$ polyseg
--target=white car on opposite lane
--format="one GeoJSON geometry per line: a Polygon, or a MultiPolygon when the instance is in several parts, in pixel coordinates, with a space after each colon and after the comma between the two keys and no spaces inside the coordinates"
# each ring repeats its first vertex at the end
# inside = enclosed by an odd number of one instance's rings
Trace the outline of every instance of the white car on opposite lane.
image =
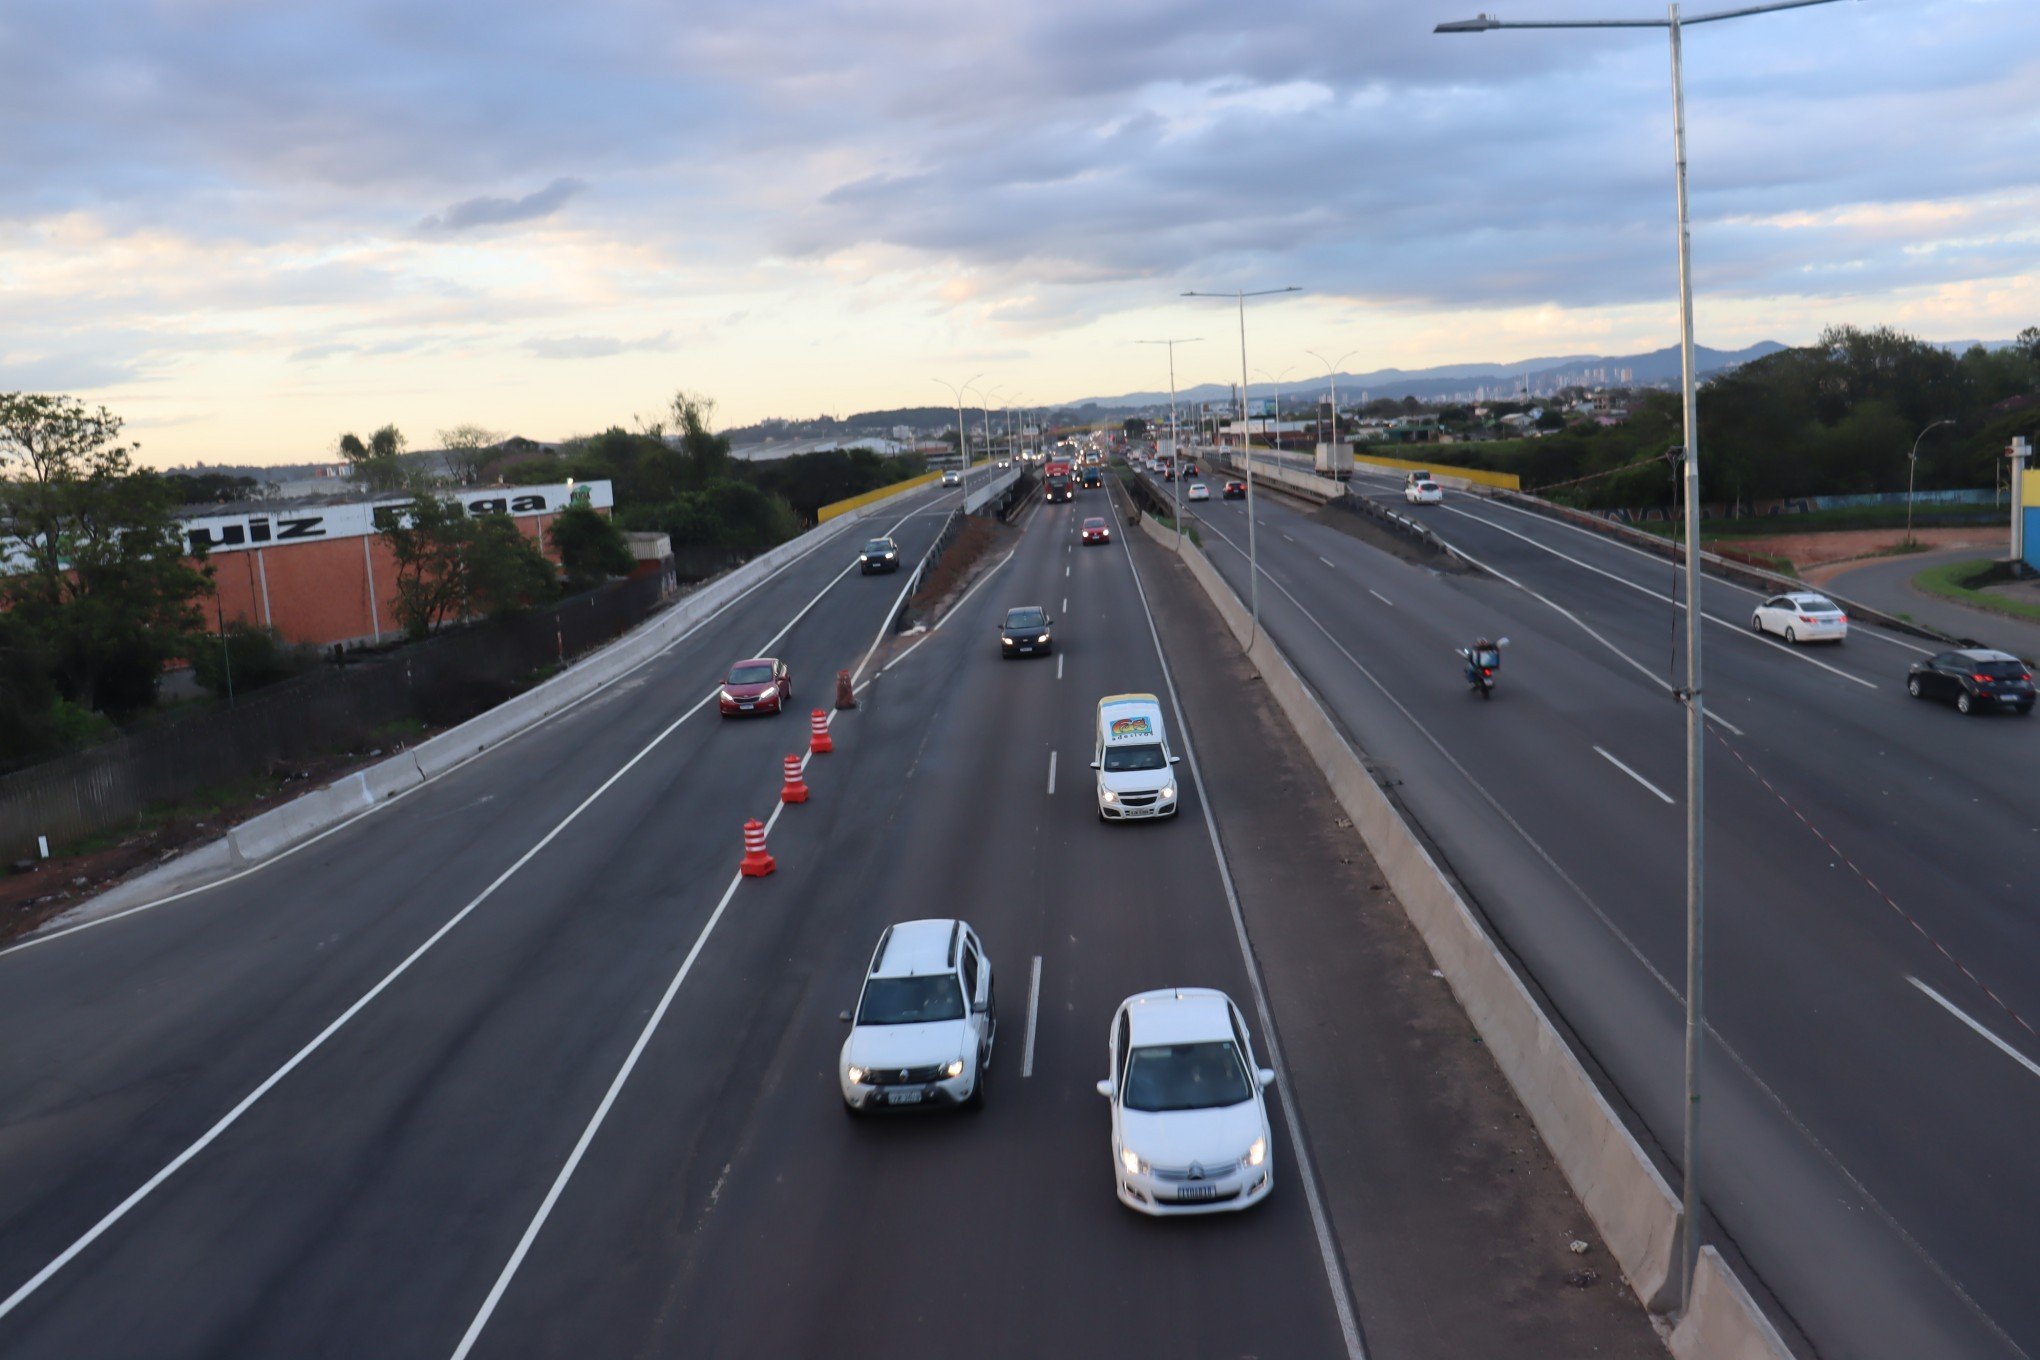
{"type": "Polygon", "coordinates": [[[1432,504],[1441,503],[1443,498],[1442,488],[1437,482],[1428,481],[1412,482],[1406,485],[1404,494],[1407,502],[1414,504],[1432,504]]]}
{"type": "Polygon", "coordinates": [[[1200,482],[1189,484],[1186,494],[1186,498],[1193,501],[1207,501],[1211,498],[1207,484],[1200,482]]]}
{"type": "Polygon", "coordinates": [[[1777,634],[1790,643],[1805,641],[1844,641],[1847,635],[1848,623],[1846,613],[1826,597],[1810,592],[1790,592],[1765,599],[1753,612],[1751,626],[1756,632],[1777,634]]]}
{"type": "Polygon", "coordinates": [[[1203,988],[1176,988],[1139,993],[1120,1004],[1109,1033],[1110,1074],[1097,1088],[1110,1101],[1113,1172],[1118,1199],[1133,1210],[1159,1216],[1237,1211],[1262,1201],[1272,1188],[1272,1136],[1262,1092],[1275,1078],[1273,1070],[1256,1067],[1243,1016],[1224,992],[1203,988]]]}

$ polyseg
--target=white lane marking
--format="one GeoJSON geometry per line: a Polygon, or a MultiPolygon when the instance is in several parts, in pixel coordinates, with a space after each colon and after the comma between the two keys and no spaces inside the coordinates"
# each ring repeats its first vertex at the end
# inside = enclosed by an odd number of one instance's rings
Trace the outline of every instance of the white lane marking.
{"type": "Polygon", "coordinates": [[[1071,567],[1067,564],[1065,574],[1067,579],[1071,573],[1071,567]]]}
{"type": "Polygon", "coordinates": [[[1294,538],[1285,532],[1280,535],[1287,542],[1295,543],[1297,541],[1294,538]]]}
{"type": "Polygon", "coordinates": [[[2035,1076],[2040,1076],[2040,1066],[2015,1049],[1997,1035],[1964,1012],[1931,987],[1917,978],[1909,976],[1907,980],[1946,1010],[2035,1076]]]}
{"type": "Polygon", "coordinates": [[[1291,1135],[1291,1149],[1304,1190],[1329,1288],[1349,1360],[1367,1360],[1354,1303],[1336,1250],[1313,1165],[1304,1140],[1302,1123],[1292,1090],[1291,1075],[1282,1053],[1257,960],[1252,951],[1228,861],[1221,842],[1181,704],[1141,578],[1128,545],[1121,543],[1145,614],[1192,778],[1196,784],[1208,840],[1215,858],[1241,958],[1251,988],[1270,1063],[1278,1073],[1278,1094],[1291,1135]]]}
{"type": "Polygon", "coordinates": [[[1057,765],[1057,752],[1052,751],[1048,767],[1047,794],[1053,796],[1055,789],[1055,784],[1057,765]]]}
{"type": "Polygon", "coordinates": [[[897,597],[891,609],[883,619],[871,645],[860,660],[851,677],[853,690],[888,633],[893,628],[910,592],[919,584],[922,574],[936,548],[936,543],[931,542],[897,597]]]}
{"type": "Polygon", "coordinates": [[[1674,804],[1674,799],[1629,766],[1599,745],[1595,745],[1593,749],[1617,768],[1629,776],[1667,804],[1674,804]]]}
{"type": "Polygon", "coordinates": [[[1328,567],[1336,570],[1336,564],[1329,559],[1320,555],[1318,559],[1328,567]]]}
{"type": "Polygon", "coordinates": [[[1057,657],[1056,677],[1059,682],[1063,677],[1063,671],[1064,655],[1058,652],[1057,657]]]}
{"type": "Polygon", "coordinates": [[[1063,597],[1060,611],[1066,614],[1068,609],[1067,597],[1063,597]]]}
{"type": "MultiPolygon", "coordinates": [[[[49,931],[0,949],[2,957],[131,917],[238,881],[275,865],[369,817],[491,754],[523,736],[540,729],[591,700],[608,695],[627,677],[670,654],[679,644],[794,567],[807,561],[827,544],[826,538],[764,577],[686,629],[665,646],[618,675],[615,680],[565,704],[531,724],[474,753],[421,782],[261,862],[226,876],[72,926],[49,931]]],[[[857,563],[853,562],[832,578],[794,619],[796,623],[857,563]]],[[[889,536],[919,511],[904,515],[880,536],[889,536]]],[[[786,630],[758,650],[768,653],[786,630]]]]}
{"type": "MultiPolygon", "coordinates": [[[[1444,507],[1451,513],[1465,517],[1521,540],[1547,553],[1655,599],[1671,604],[1677,610],[1685,609],[1685,604],[1671,596],[1570,555],[1528,536],[1477,515],[1450,507],[1444,507]]],[[[1878,688],[1876,684],[1807,655],[1788,644],[1772,642],[1769,638],[1752,633],[1739,624],[1702,609],[1703,618],[1744,637],[1827,671],[1841,678],[1874,690],[1878,688]]]]}
{"type": "MultiPolygon", "coordinates": [[[[588,1149],[677,994],[743,880],[741,873],[734,876],[662,995],[526,1229],[453,1354],[453,1360],[461,1360],[469,1354],[588,1149]]],[[[786,805],[776,802],[764,826],[767,836],[786,805]]],[[[800,761],[804,770],[811,754],[800,761]]]]}
{"type": "Polygon", "coordinates": [[[1394,607],[1393,602],[1379,592],[1369,588],[1369,593],[1379,600],[1390,607],[1394,607]]]}
{"type": "MultiPolygon", "coordinates": [[[[1557,519],[1499,500],[1486,500],[1488,506],[1520,515],[1539,523],[1555,525],[1593,540],[1640,556],[1662,566],[1667,558],[1625,541],[1618,535],[1604,535],[1561,519],[1557,519]]],[[[1923,655],[1933,655],[1931,649],[1866,628],[1865,635],[1923,655]]],[[[1727,578],[1713,577],[1713,581],[1722,586],[1760,600],[1775,592],[1760,591],[1727,578]]]]}
{"type": "MultiPolygon", "coordinates": [[[[955,617],[971,597],[1014,557],[1018,547],[1012,550],[998,563],[983,574],[950,609],[919,638],[907,648],[879,669],[878,674],[882,674],[903,661],[942,628],[949,618],[955,617]]],[[[853,691],[864,686],[853,685],[853,691]]]]}
{"type": "Polygon", "coordinates": [[[1033,956],[1029,1000],[1023,1050],[1022,1078],[1031,1078],[1034,1064],[1036,1030],[1042,969],[1042,956],[1033,956]]]}

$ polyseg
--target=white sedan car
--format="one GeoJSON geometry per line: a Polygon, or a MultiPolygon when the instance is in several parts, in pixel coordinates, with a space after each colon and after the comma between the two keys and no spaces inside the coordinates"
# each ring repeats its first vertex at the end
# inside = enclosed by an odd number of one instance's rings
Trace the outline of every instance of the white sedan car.
{"type": "Polygon", "coordinates": [[[1407,502],[1415,504],[1432,504],[1441,503],[1443,498],[1442,486],[1432,480],[1408,483],[1405,488],[1405,497],[1407,502]]]}
{"type": "Polygon", "coordinates": [[[1186,494],[1186,498],[1193,501],[1208,501],[1210,497],[1208,486],[1201,482],[1189,484],[1186,494]]]}
{"type": "Polygon", "coordinates": [[[1847,635],[1848,623],[1846,613],[1830,600],[1812,592],[1791,592],[1766,599],[1754,611],[1751,621],[1752,630],[1778,634],[1790,643],[1820,640],[1844,641],[1847,635]]]}
{"type": "Polygon", "coordinates": [[[1115,1014],[1109,1037],[1110,1077],[1097,1083],[1099,1092],[1110,1100],[1113,1168],[1118,1198],[1129,1207],[1152,1216],[1239,1211],[1265,1198],[1272,1187],[1271,1133],[1262,1091],[1275,1077],[1273,1070],[1256,1067],[1242,1015],[1226,994],[1213,989],[1181,988],[1145,992],[1126,999],[1115,1014]]]}

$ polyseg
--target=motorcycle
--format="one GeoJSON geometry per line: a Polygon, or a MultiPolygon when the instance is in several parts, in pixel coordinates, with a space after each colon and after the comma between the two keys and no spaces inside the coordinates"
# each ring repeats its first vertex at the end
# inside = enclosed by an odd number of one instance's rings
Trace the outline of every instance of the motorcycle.
{"type": "Polygon", "coordinates": [[[1483,700],[1491,699],[1500,666],[1499,649],[1508,645],[1508,639],[1504,637],[1497,640],[1492,649],[1477,650],[1468,648],[1457,649],[1457,653],[1466,660],[1465,676],[1469,684],[1479,693],[1483,700]]]}

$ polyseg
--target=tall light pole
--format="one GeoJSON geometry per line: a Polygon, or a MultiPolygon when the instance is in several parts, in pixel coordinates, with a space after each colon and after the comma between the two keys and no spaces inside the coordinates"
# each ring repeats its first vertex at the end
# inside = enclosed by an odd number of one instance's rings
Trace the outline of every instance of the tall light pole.
{"type": "Polygon", "coordinates": [[[1953,418],[1943,418],[1932,423],[1925,427],[1916,438],[1908,457],[1907,531],[1906,542],[1909,547],[1914,545],[1913,526],[1913,514],[1914,490],[1918,449],[1926,434],[1941,426],[1954,423],[1953,418]]]}
{"type": "Polygon", "coordinates": [[[1233,298],[1238,308],[1241,361],[1240,416],[1243,444],[1246,450],[1246,512],[1248,517],[1251,628],[1246,650],[1250,651],[1258,637],[1258,570],[1253,465],[1248,437],[1247,392],[1248,369],[1244,320],[1244,302],[1248,298],[1301,292],[1299,285],[1252,291],[1238,290],[1228,293],[1187,291],[1181,296],[1207,298],[1233,298]]]}
{"type": "Polygon", "coordinates": [[[1276,455],[1276,460],[1279,467],[1280,459],[1279,427],[1281,422],[1281,384],[1294,370],[1296,366],[1292,365],[1283,369],[1280,375],[1272,376],[1265,370],[1256,370],[1262,376],[1269,379],[1274,392],[1275,416],[1269,439],[1272,453],[1276,455]]]}
{"type": "Polygon", "coordinates": [[[1176,390],[1173,361],[1173,349],[1176,344],[1201,342],[1202,337],[1190,337],[1153,340],[1141,340],[1134,343],[1150,345],[1162,345],[1167,347],[1170,391],[1170,453],[1177,466],[1177,475],[1173,482],[1176,534],[1176,549],[1180,552],[1182,537],[1181,493],[1182,473],[1182,456],[1178,424],[1176,390]]]}
{"type": "Polygon", "coordinates": [[[982,389],[977,389],[967,384],[965,390],[976,392],[980,398],[982,441],[989,459],[992,445],[989,417],[989,401],[1002,391],[1002,385],[996,385],[988,392],[982,389]]]}
{"type": "Polygon", "coordinates": [[[1681,694],[1686,710],[1687,793],[1685,1092],[1683,1119],[1683,1186],[1678,1307],[1682,1312],[1689,1303],[1698,1253],[1702,1206],[1699,1148],[1700,1068],[1704,1037],[1703,981],[1704,903],[1703,878],[1704,846],[1703,787],[1705,720],[1701,675],[1701,584],[1699,535],[1700,487],[1682,59],[1682,28],[1690,25],[1830,3],[1834,0],[1774,0],[1768,3],[1682,18],[1677,2],[1669,5],[1666,19],[1525,21],[1497,19],[1490,15],[1437,25],[1437,33],[1483,32],[1498,29],[1567,29],[1662,28],[1668,31],[1670,45],[1685,451],[1686,684],[1681,694]]]}
{"type": "Polygon", "coordinates": [[[967,426],[964,413],[963,394],[981,375],[975,375],[960,387],[940,379],[930,379],[951,390],[956,402],[959,444],[959,473],[967,471],[969,466],[967,426]]]}
{"type": "Polygon", "coordinates": [[[1334,457],[1339,443],[1339,412],[1336,395],[1336,381],[1337,367],[1359,351],[1349,351],[1335,360],[1327,360],[1315,351],[1305,351],[1327,368],[1331,386],[1331,434],[1329,458],[1334,457]]]}

